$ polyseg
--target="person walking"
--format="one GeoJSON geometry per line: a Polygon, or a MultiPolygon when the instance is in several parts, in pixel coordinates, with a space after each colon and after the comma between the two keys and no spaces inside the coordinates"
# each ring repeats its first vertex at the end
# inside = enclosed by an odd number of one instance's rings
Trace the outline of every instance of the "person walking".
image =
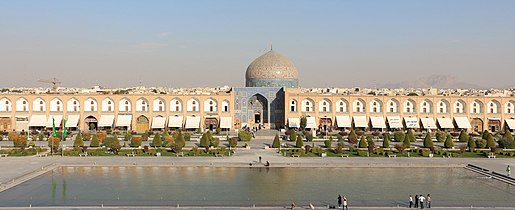
{"type": "Polygon", "coordinates": [[[421,195],[419,196],[420,202],[420,208],[423,209],[424,209],[424,203],[425,199],[423,195],[421,195]]]}
{"type": "Polygon", "coordinates": [[[412,208],[413,204],[413,199],[412,195],[409,195],[409,208],[412,208]]]}
{"type": "Polygon", "coordinates": [[[342,198],[340,194],[339,193],[337,200],[338,204],[338,208],[341,208],[342,204],[342,198]]]}
{"type": "Polygon", "coordinates": [[[431,202],[432,200],[429,193],[427,196],[427,208],[431,208],[431,202]]]}
{"type": "Polygon", "coordinates": [[[348,209],[348,201],[345,195],[343,197],[343,209],[349,210],[348,209]]]}
{"type": "Polygon", "coordinates": [[[511,169],[509,164],[506,169],[507,175],[508,176],[510,176],[511,172],[511,169]]]}
{"type": "Polygon", "coordinates": [[[419,195],[416,195],[415,197],[415,201],[414,208],[418,208],[419,204],[418,206],[419,202],[419,195]]]}

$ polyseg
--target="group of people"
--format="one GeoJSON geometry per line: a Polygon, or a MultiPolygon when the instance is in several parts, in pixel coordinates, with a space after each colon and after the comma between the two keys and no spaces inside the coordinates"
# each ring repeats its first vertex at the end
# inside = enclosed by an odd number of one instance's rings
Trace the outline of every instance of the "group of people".
{"type": "Polygon", "coordinates": [[[347,210],[348,210],[348,203],[347,198],[344,194],[343,198],[339,193],[337,200],[338,202],[338,208],[343,208],[347,210]]]}
{"type": "Polygon", "coordinates": [[[416,195],[414,199],[411,194],[409,197],[409,208],[415,207],[413,208],[419,208],[424,209],[424,204],[426,204],[427,208],[431,208],[431,204],[432,200],[429,193],[428,195],[427,193],[427,197],[425,197],[422,195],[416,195]]]}

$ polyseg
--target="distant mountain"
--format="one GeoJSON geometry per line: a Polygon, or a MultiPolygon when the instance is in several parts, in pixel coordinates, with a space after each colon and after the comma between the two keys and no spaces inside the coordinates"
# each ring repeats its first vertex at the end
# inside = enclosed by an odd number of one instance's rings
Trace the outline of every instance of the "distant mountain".
{"type": "Polygon", "coordinates": [[[472,88],[476,89],[483,88],[479,85],[473,84],[460,81],[454,76],[450,75],[432,75],[427,77],[410,80],[403,81],[398,83],[390,83],[379,85],[386,88],[427,88],[434,87],[432,88],[451,89],[461,89],[472,88]]]}

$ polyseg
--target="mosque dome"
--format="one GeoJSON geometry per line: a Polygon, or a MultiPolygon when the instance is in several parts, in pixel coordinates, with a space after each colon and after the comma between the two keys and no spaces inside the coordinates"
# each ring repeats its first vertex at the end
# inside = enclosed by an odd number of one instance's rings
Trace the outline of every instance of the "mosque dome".
{"type": "Polygon", "coordinates": [[[279,87],[298,88],[298,72],[296,67],[289,59],[282,55],[272,50],[262,55],[254,60],[248,67],[246,73],[246,87],[279,87]]]}

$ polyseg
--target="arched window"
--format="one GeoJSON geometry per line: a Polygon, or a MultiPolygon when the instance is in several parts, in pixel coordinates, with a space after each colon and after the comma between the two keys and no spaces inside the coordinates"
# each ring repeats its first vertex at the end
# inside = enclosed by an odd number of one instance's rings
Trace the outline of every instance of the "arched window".
{"type": "Polygon", "coordinates": [[[381,102],[377,99],[375,99],[370,102],[370,110],[368,110],[372,113],[377,113],[381,112],[381,102]]]}
{"type": "Polygon", "coordinates": [[[182,102],[179,98],[175,98],[170,101],[170,111],[173,112],[182,112],[182,102]]]}
{"type": "Polygon", "coordinates": [[[290,100],[290,112],[296,112],[297,110],[297,101],[295,100],[290,100]]]}
{"type": "Polygon", "coordinates": [[[399,104],[397,100],[395,99],[390,99],[387,103],[387,112],[392,113],[396,113],[398,112],[398,108],[399,104]]]}
{"type": "Polygon", "coordinates": [[[16,102],[16,111],[23,112],[27,112],[29,110],[28,107],[28,102],[27,100],[23,98],[19,98],[16,102]]]}
{"type": "Polygon", "coordinates": [[[302,111],[305,112],[313,112],[314,110],[314,104],[312,100],[310,99],[304,99],[302,102],[302,111]]]}
{"type": "Polygon", "coordinates": [[[229,112],[229,101],[225,100],[223,101],[222,102],[222,112],[229,112]]]}
{"type": "Polygon", "coordinates": [[[415,108],[415,104],[412,100],[408,100],[404,102],[404,112],[407,113],[412,113],[416,112],[415,108]]]}
{"type": "Polygon", "coordinates": [[[480,101],[478,100],[476,100],[471,103],[470,112],[472,114],[480,114],[481,112],[482,106],[480,101]]]}
{"type": "Polygon", "coordinates": [[[344,113],[348,112],[347,107],[347,101],[343,99],[341,99],[336,102],[336,111],[340,113],[344,113]]]}
{"type": "Polygon", "coordinates": [[[40,98],[38,98],[34,101],[33,106],[33,111],[39,112],[43,112],[46,111],[46,104],[44,100],[40,98]]]}
{"type": "Polygon", "coordinates": [[[361,99],[358,99],[353,102],[353,112],[360,113],[365,112],[365,108],[364,103],[361,99]]]}
{"type": "Polygon", "coordinates": [[[204,111],[207,112],[217,112],[217,102],[212,98],[210,98],[204,101],[204,111]]]}
{"type": "Polygon", "coordinates": [[[322,112],[326,113],[331,112],[331,103],[328,99],[324,99],[319,102],[319,112],[322,112]]]}
{"type": "Polygon", "coordinates": [[[198,100],[194,98],[192,98],[188,100],[187,105],[187,111],[190,112],[198,112],[200,109],[198,100]]]}

